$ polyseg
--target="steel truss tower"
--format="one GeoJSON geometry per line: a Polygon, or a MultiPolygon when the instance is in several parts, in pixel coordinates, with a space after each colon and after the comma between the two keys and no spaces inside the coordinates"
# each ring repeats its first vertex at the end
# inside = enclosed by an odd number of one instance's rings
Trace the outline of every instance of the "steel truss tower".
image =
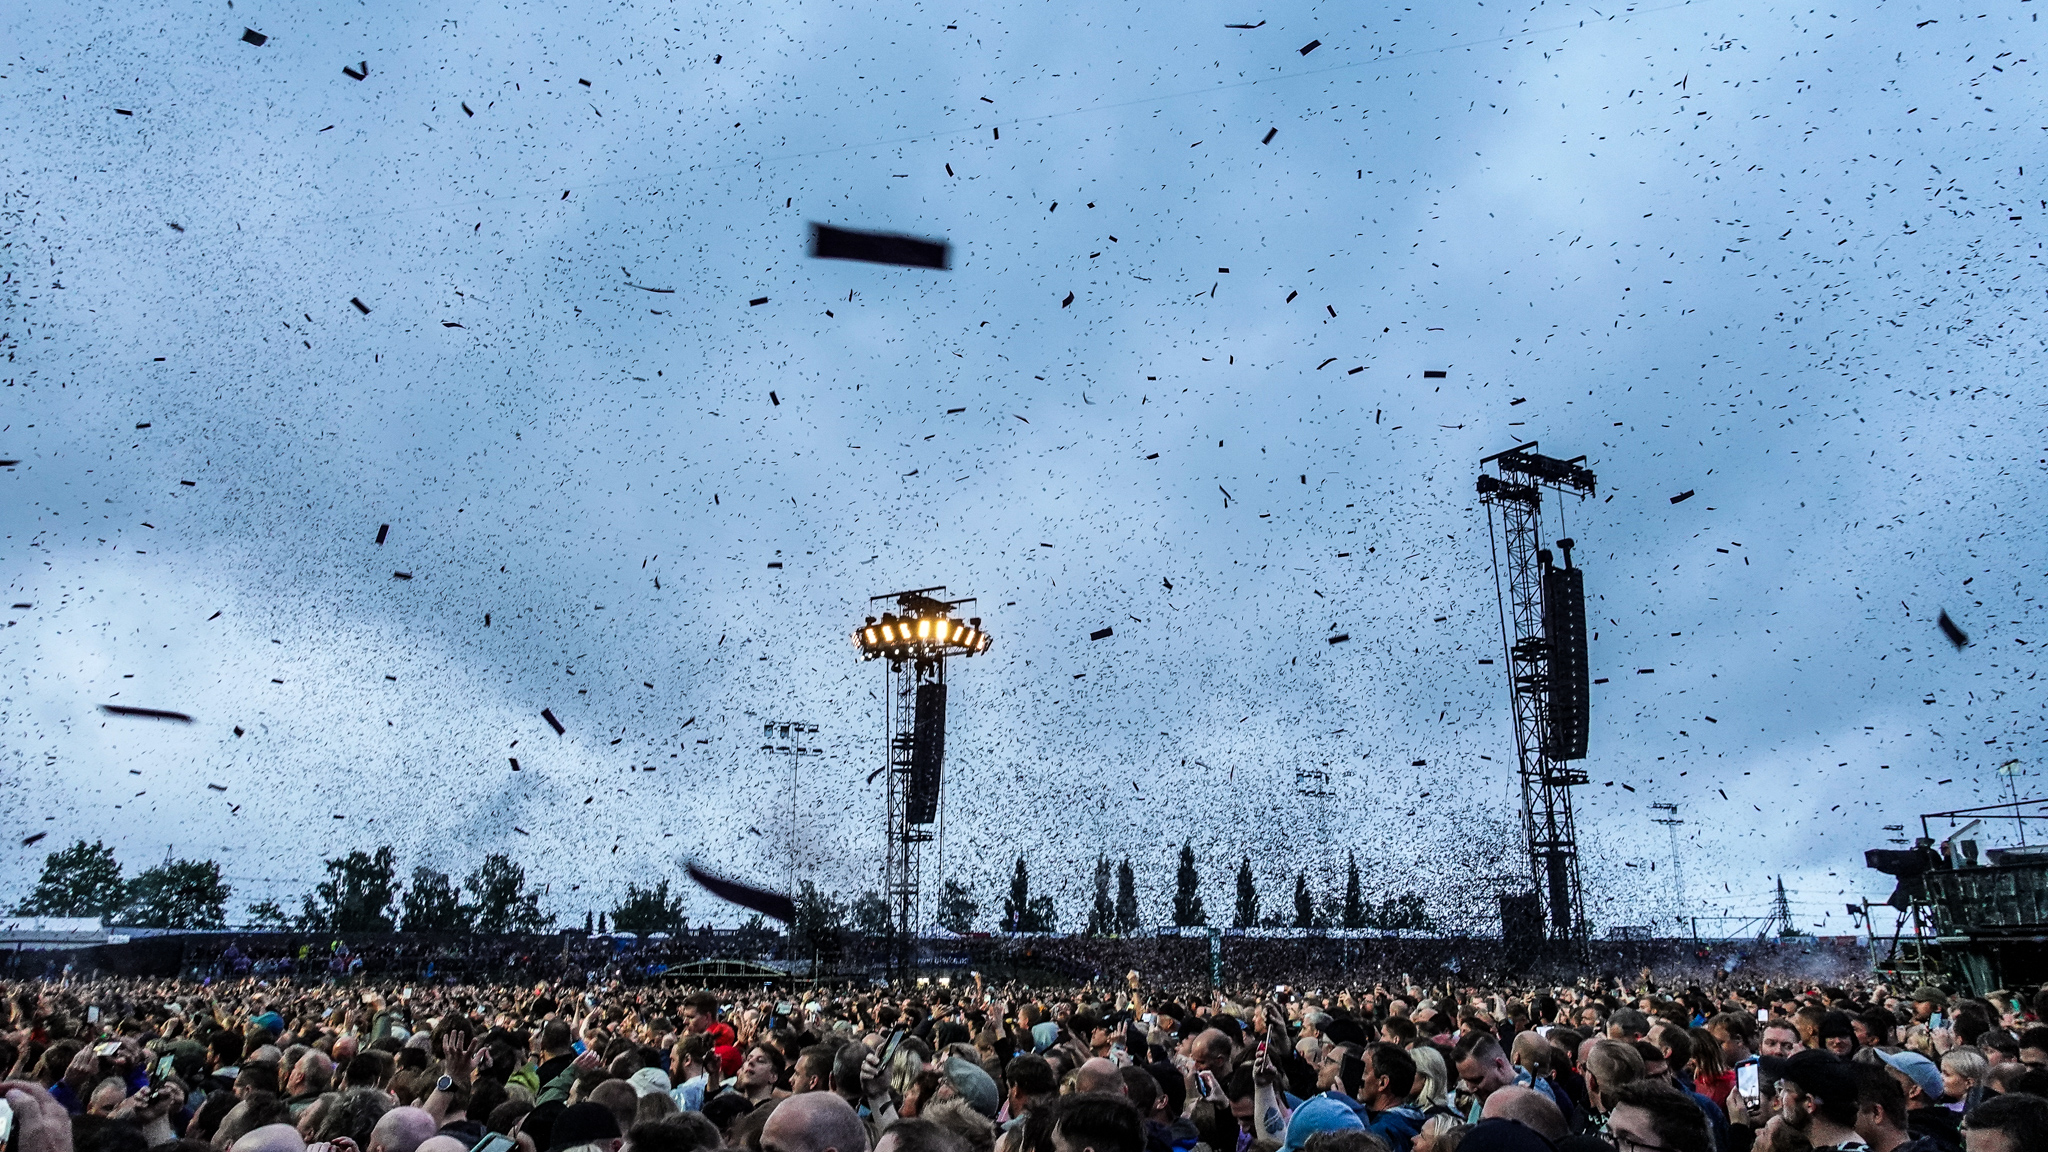
{"type": "Polygon", "coordinates": [[[1588,775],[1571,762],[1584,758],[1587,727],[1586,645],[1582,584],[1571,564],[1572,539],[1562,536],[1562,497],[1568,493],[1583,499],[1595,492],[1596,476],[1581,466],[1584,455],[1568,461],[1535,455],[1534,440],[1480,461],[1495,466],[1496,475],[1480,474],[1476,488],[1487,507],[1518,755],[1523,819],[1533,886],[1544,900],[1549,935],[1583,948],[1590,936],[1584,901],[1571,788],[1588,782],[1588,775]],[[1562,568],[1555,567],[1553,553],[1543,545],[1542,492],[1549,487],[1558,498],[1562,568]]]}
{"type": "Polygon", "coordinates": [[[886,760],[873,775],[887,774],[886,825],[883,894],[889,904],[891,924],[890,968],[896,979],[908,979],[914,964],[916,942],[924,920],[921,901],[923,850],[943,827],[943,776],[948,656],[971,656],[986,651],[990,643],[978,617],[963,622],[950,617],[953,609],[974,599],[944,601],[929,595],[945,591],[941,586],[873,597],[870,601],[895,601],[896,609],[871,618],[852,637],[863,659],[886,658],[889,667],[883,702],[886,760]]]}

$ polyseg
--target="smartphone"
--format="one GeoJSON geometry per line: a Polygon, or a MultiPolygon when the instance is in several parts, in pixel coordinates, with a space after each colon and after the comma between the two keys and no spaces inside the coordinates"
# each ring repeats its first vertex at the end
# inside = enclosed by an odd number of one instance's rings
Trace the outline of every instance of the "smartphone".
{"type": "Polygon", "coordinates": [[[892,1033],[881,1055],[881,1062],[885,1069],[890,1066],[901,1042],[905,1034],[905,1029],[897,1028],[892,1033]]]}
{"type": "Polygon", "coordinates": [[[1944,1026],[1944,1014],[1938,1011],[1931,1014],[1929,1024],[1931,1030],[1941,1030],[1944,1026]]]}
{"type": "Polygon", "coordinates": [[[488,1133],[471,1147],[471,1152],[511,1152],[516,1147],[516,1143],[511,1137],[501,1133],[488,1133]]]}
{"type": "Polygon", "coordinates": [[[1761,1102],[1759,1080],[1759,1064],[1751,1062],[1740,1065],[1737,1069],[1736,1085],[1739,1093],[1750,1108],[1758,1107],[1761,1102]]]}
{"type": "Polygon", "coordinates": [[[166,1055],[159,1059],[156,1066],[156,1077],[160,1079],[171,1076],[174,1072],[175,1062],[175,1056],[166,1055]]]}
{"type": "Polygon", "coordinates": [[[95,1055],[105,1058],[110,1058],[116,1055],[120,1050],[120,1043],[110,1041],[94,1047],[95,1055]]]}
{"type": "Polygon", "coordinates": [[[13,1136],[13,1130],[14,1116],[12,1107],[4,1099],[0,1099],[0,1147],[12,1147],[14,1143],[13,1136]]]}
{"type": "Polygon", "coordinates": [[[1770,1018],[1769,1010],[1759,1008],[1756,1013],[1756,1018],[1759,1023],[1766,1023],[1770,1018]]]}
{"type": "Polygon", "coordinates": [[[96,1005],[90,1005],[87,1011],[87,1024],[97,1024],[101,1016],[101,1009],[96,1005]]]}

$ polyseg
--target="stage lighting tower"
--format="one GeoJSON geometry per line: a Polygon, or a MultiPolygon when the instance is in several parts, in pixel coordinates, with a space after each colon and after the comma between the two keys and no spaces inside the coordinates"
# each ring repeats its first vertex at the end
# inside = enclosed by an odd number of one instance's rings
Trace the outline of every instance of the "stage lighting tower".
{"type": "Polygon", "coordinates": [[[887,741],[885,763],[868,778],[887,772],[886,851],[882,893],[891,906],[891,969],[899,980],[910,977],[921,916],[922,846],[934,839],[934,825],[943,828],[943,768],[947,695],[945,670],[948,656],[972,657],[988,650],[992,639],[981,628],[981,618],[955,619],[953,610],[975,599],[943,600],[932,595],[946,590],[939,586],[872,597],[870,601],[894,601],[894,609],[869,617],[851,638],[863,660],[886,659],[889,677],[883,699],[883,721],[887,741]]]}
{"type": "Polygon", "coordinates": [[[1572,564],[1573,539],[1564,533],[1565,495],[1582,501],[1596,492],[1596,476],[1582,465],[1585,456],[1562,460],[1535,454],[1536,441],[1482,459],[1496,474],[1477,477],[1477,492],[1488,513],[1522,789],[1522,815],[1534,889],[1542,895],[1552,938],[1568,942],[1583,953],[1589,939],[1571,789],[1588,782],[1587,773],[1573,762],[1586,758],[1589,723],[1588,649],[1582,572],[1572,564]],[[1552,492],[1563,566],[1544,544],[1543,490],[1552,492]],[[1499,536],[1493,536],[1495,510],[1500,511],[1499,536]]]}

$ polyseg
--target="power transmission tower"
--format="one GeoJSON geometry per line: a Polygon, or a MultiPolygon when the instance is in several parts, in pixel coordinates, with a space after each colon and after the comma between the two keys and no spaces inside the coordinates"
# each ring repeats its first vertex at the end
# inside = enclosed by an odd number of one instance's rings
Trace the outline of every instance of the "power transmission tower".
{"type": "Polygon", "coordinates": [[[1760,943],[1768,939],[1775,928],[1778,936],[1788,936],[1795,935],[1797,931],[1792,922],[1788,896],[1783,881],[1782,874],[1776,880],[1776,892],[1770,913],[1766,917],[1758,937],[1760,943]]]}

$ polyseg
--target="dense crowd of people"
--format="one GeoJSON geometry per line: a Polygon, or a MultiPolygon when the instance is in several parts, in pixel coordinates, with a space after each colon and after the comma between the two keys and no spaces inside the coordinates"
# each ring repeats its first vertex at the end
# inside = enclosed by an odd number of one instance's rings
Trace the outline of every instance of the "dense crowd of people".
{"type": "Polygon", "coordinates": [[[69,979],[8,984],[0,1050],[9,1152],[1411,1152],[2040,1152],[2048,1143],[2048,995],[1949,996],[1935,987],[1662,988],[1645,972],[1639,980],[1535,989],[1387,987],[1225,992],[1148,988],[1134,972],[1118,987],[943,986],[690,992],[605,981],[399,986],[354,981],[69,979]]]}

